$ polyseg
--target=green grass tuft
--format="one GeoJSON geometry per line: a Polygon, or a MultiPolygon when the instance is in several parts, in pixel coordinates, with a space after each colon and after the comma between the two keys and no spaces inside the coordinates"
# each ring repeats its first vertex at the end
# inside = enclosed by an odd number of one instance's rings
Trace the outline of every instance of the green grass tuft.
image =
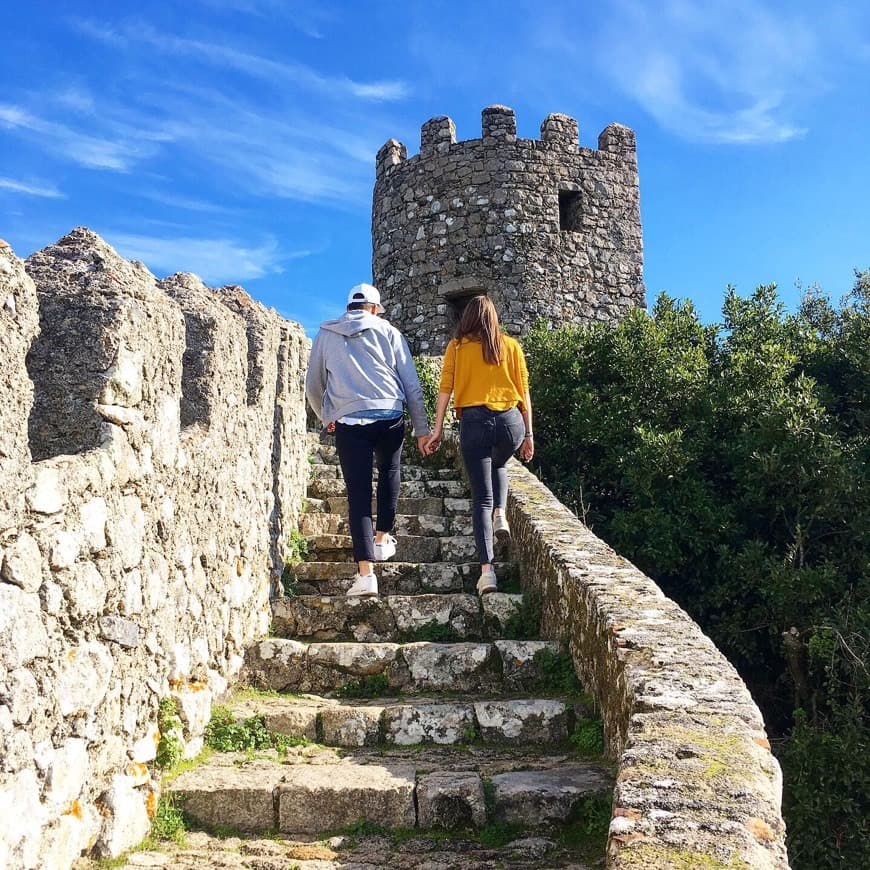
{"type": "Polygon", "coordinates": [[[182,738],[183,734],[183,726],[178,714],[176,701],[172,698],[166,697],[159,702],[158,713],[158,727],[160,735],[155,762],[158,767],[165,769],[175,767],[183,758],[184,747],[182,738]]]}
{"type": "Polygon", "coordinates": [[[571,658],[564,652],[554,653],[550,648],[544,648],[535,653],[533,661],[540,674],[540,685],[542,690],[556,692],[568,695],[576,695],[582,693],[582,687],[576,675],[571,658]]]}
{"type": "Polygon", "coordinates": [[[151,835],[158,840],[167,841],[172,841],[179,845],[183,845],[185,839],[186,829],[185,817],[182,809],[176,805],[174,796],[170,794],[160,798],[152,824],[151,835]]]}
{"type": "Polygon", "coordinates": [[[420,642],[434,642],[449,643],[461,641],[462,638],[450,623],[440,623],[434,619],[404,632],[400,635],[399,642],[405,643],[420,642]]]}
{"type": "Polygon", "coordinates": [[[581,719],[576,725],[574,730],[569,739],[575,751],[584,756],[601,756],[604,752],[603,725],[602,721],[597,719],[581,719]]]}
{"type": "Polygon", "coordinates": [[[384,673],[372,675],[367,675],[352,681],[335,690],[334,694],[338,697],[350,699],[371,698],[385,695],[390,693],[389,680],[384,673]]]}
{"type": "Polygon", "coordinates": [[[211,749],[222,752],[253,752],[272,749],[284,753],[292,747],[311,745],[311,741],[303,737],[297,737],[271,732],[267,729],[264,718],[261,714],[241,720],[237,719],[231,711],[224,707],[215,707],[205,733],[205,743],[211,749]]]}

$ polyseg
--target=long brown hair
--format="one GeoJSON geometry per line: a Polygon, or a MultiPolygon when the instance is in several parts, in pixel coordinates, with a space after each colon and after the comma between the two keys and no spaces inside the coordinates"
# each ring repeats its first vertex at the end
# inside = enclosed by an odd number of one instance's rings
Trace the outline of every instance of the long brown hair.
{"type": "Polygon", "coordinates": [[[484,359],[488,364],[497,365],[501,363],[503,345],[497,312],[491,300],[486,295],[479,295],[470,298],[465,306],[456,331],[455,337],[458,342],[465,338],[481,342],[484,359]]]}

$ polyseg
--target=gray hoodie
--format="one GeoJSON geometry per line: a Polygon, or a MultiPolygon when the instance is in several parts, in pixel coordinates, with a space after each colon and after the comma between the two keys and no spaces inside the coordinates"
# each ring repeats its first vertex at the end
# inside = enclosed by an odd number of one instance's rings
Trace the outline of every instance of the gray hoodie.
{"type": "Polygon", "coordinates": [[[339,318],[322,323],[312,347],[305,385],[308,402],[324,425],[363,410],[380,409],[401,411],[407,403],[416,438],[428,434],[429,430],[420,383],[406,340],[399,330],[383,319],[366,311],[349,311],[339,318]]]}

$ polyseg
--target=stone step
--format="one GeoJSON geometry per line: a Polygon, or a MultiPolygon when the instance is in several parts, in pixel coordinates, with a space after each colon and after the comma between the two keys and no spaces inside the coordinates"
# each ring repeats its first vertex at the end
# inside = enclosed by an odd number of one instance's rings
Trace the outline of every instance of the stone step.
{"type": "Polygon", "coordinates": [[[240,837],[212,834],[205,831],[187,831],[181,843],[163,839],[156,846],[150,838],[142,844],[146,849],[129,853],[122,864],[112,864],[120,870],[141,870],[146,867],[160,867],[166,870],[201,870],[205,868],[232,868],[238,870],[319,870],[398,868],[421,870],[454,870],[579,870],[591,870],[592,864],[578,862],[576,850],[547,837],[521,834],[499,849],[482,842],[471,832],[466,836],[455,833],[448,837],[431,835],[427,830],[420,829],[415,832],[402,832],[402,837],[388,837],[376,832],[369,834],[354,831],[353,836],[343,835],[311,841],[310,836],[289,837],[270,832],[259,836],[252,834],[240,837]]]}
{"type": "MultiPolygon", "coordinates": [[[[442,538],[427,536],[397,536],[396,558],[408,562],[434,562],[447,561],[447,558],[442,556],[442,538]]],[[[307,561],[353,561],[352,538],[348,535],[319,535],[309,540],[307,561]]],[[[448,552],[465,552],[454,547],[448,548],[448,552]]],[[[466,555],[464,561],[471,557],[466,555]]]]}
{"type": "MultiPolygon", "coordinates": [[[[398,514],[395,519],[393,534],[405,536],[450,536],[459,535],[468,536],[473,534],[471,517],[467,515],[450,517],[441,515],[413,514],[404,515],[398,514]]],[[[308,511],[304,514],[301,521],[300,530],[303,535],[308,538],[324,535],[349,535],[347,514],[308,511]]]]}
{"type": "MultiPolygon", "coordinates": [[[[425,563],[391,561],[377,564],[375,568],[381,595],[402,594],[409,595],[431,593],[474,592],[480,573],[480,565],[475,562],[448,564],[443,562],[425,563]]],[[[348,562],[320,562],[308,561],[295,564],[288,569],[295,582],[296,594],[333,595],[343,595],[352,584],[356,571],[356,564],[348,562]]],[[[511,562],[497,562],[495,566],[499,582],[503,586],[516,587],[518,580],[518,566],[511,562]]]]}
{"type": "Polygon", "coordinates": [[[587,716],[590,711],[563,698],[466,698],[446,699],[422,697],[404,698],[383,698],[369,701],[332,699],[316,696],[261,695],[253,697],[246,695],[230,703],[229,708],[238,720],[261,715],[269,732],[307,739],[324,745],[350,748],[381,745],[406,746],[424,744],[450,745],[476,742],[485,744],[520,745],[564,744],[571,732],[577,716],[587,716]]]}
{"type": "Polygon", "coordinates": [[[375,642],[433,638],[460,640],[499,638],[510,618],[519,611],[523,596],[500,593],[488,594],[482,598],[466,593],[406,595],[387,595],[376,598],[337,596],[300,595],[275,599],[272,603],[272,633],[277,636],[310,641],[354,640],[360,642],[375,642]]]}
{"type": "MultiPolygon", "coordinates": [[[[398,535],[395,559],[407,562],[426,563],[443,562],[453,564],[468,562],[477,558],[477,551],[474,537],[470,535],[458,535],[438,537],[428,536],[410,536],[398,535]]],[[[353,549],[352,540],[349,535],[319,535],[309,539],[306,561],[327,562],[353,562],[353,549]]],[[[510,551],[510,542],[505,540],[494,540],[494,552],[497,561],[504,561],[510,551]]]]}
{"type": "MultiPolygon", "coordinates": [[[[464,497],[460,498],[433,496],[401,498],[397,501],[397,515],[434,515],[452,517],[470,517],[471,499],[464,497]]],[[[348,500],[345,495],[314,498],[309,491],[305,504],[307,513],[329,513],[348,516],[348,500]]],[[[373,516],[376,516],[377,506],[374,498],[371,507],[373,516]]]]}
{"type": "MultiPolygon", "coordinates": [[[[442,469],[430,468],[403,463],[401,467],[401,480],[406,481],[435,480],[447,480],[462,481],[462,475],[460,471],[454,468],[442,469]]],[[[331,463],[314,462],[310,466],[311,480],[343,480],[341,469],[337,464],[331,463]]],[[[376,466],[373,470],[373,479],[377,481],[379,474],[376,466]]]]}
{"type": "Polygon", "coordinates": [[[248,648],[245,658],[245,677],[249,685],[262,689],[285,692],[328,693],[337,691],[425,693],[510,692],[538,692],[546,676],[535,654],[542,650],[558,653],[560,648],[558,642],[498,640],[490,643],[461,642],[457,643],[418,642],[401,644],[385,642],[360,643],[356,642],[318,643],[307,644],[291,639],[267,638],[248,648]]]}
{"type": "Polygon", "coordinates": [[[570,755],[548,755],[529,750],[489,747],[338,751],[312,746],[290,749],[284,757],[270,751],[253,757],[237,753],[216,753],[203,764],[180,775],[165,788],[189,817],[208,829],[227,828],[250,833],[273,831],[296,834],[321,835],[346,829],[363,821],[389,829],[455,829],[480,828],[491,822],[514,822],[529,830],[552,830],[569,821],[582,824],[587,799],[596,796],[605,801],[613,789],[612,773],[602,765],[575,761],[570,755]]]}
{"type": "MultiPolygon", "coordinates": [[[[403,480],[400,485],[400,497],[409,498],[421,498],[429,496],[459,498],[467,498],[467,489],[464,483],[458,480],[403,480]]],[[[343,479],[325,479],[323,480],[313,480],[309,483],[307,493],[308,497],[321,499],[346,496],[346,489],[343,479]]]]}

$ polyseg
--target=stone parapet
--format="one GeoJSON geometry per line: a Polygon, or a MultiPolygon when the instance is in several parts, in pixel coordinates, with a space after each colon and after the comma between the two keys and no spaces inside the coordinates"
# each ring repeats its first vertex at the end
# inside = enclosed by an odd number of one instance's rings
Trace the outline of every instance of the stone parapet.
{"type": "Polygon", "coordinates": [[[655,583],[590,532],[537,478],[515,460],[510,463],[508,516],[526,590],[539,593],[543,602],[543,636],[567,643],[579,677],[600,705],[608,753],[619,763],[608,846],[607,867],[619,868],[709,867],[782,870],[788,867],[781,804],[781,772],[770,748],[760,713],[738,673],[686,613],[663,594],[655,583]]]}
{"type": "Polygon", "coordinates": [[[142,264],[127,262],[94,233],[80,228],[22,263],[6,248],[0,249],[0,296],[3,349],[0,365],[0,775],[0,867],[66,869],[83,850],[114,857],[146,836],[157,797],[158,703],[169,696],[177,701],[180,746],[187,755],[197,753],[212,705],[240,673],[245,648],[269,629],[269,587],[281,572],[284,538],[299,517],[307,475],[303,379],[309,344],[301,329],[233,287],[216,292],[189,274],[158,281],[142,264]]]}

